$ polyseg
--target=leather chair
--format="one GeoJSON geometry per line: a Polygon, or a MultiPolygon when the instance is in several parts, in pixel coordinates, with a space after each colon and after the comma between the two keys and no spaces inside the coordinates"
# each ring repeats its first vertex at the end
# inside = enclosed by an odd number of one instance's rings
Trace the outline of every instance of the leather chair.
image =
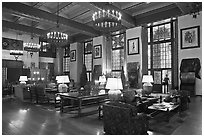
{"type": "Polygon", "coordinates": [[[178,93],[180,97],[180,111],[184,111],[188,109],[189,107],[190,99],[190,95],[189,91],[185,90],[179,90],[178,93]]]}
{"type": "Polygon", "coordinates": [[[36,103],[37,99],[36,88],[36,86],[31,86],[30,89],[30,96],[31,102],[35,101],[36,103]]]}
{"type": "Polygon", "coordinates": [[[42,102],[42,104],[45,100],[46,101],[49,103],[49,99],[45,92],[45,88],[42,86],[38,85],[37,87],[36,85],[36,92],[37,98],[36,99],[36,103],[42,102]]]}
{"type": "Polygon", "coordinates": [[[105,103],[103,106],[103,116],[104,130],[105,134],[118,135],[136,135],[147,134],[148,127],[149,125],[148,121],[148,117],[144,114],[141,114],[137,113],[137,109],[133,106],[129,104],[120,102],[112,102],[108,103],[105,103]]]}

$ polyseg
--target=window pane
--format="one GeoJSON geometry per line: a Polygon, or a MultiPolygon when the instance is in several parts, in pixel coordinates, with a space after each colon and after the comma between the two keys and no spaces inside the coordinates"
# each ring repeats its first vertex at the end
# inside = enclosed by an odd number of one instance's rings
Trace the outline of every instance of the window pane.
{"type": "Polygon", "coordinates": [[[120,71],[118,72],[112,71],[112,77],[120,78],[121,76],[121,72],[120,71]]]}
{"type": "Polygon", "coordinates": [[[70,57],[64,57],[63,60],[63,72],[69,72],[70,70],[70,57]]]}
{"type": "Polygon", "coordinates": [[[152,68],[151,67],[151,52],[150,45],[148,45],[148,69],[152,68]]]}
{"type": "Polygon", "coordinates": [[[88,71],[92,71],[92,54],[85,54],[85,60],[84,61],[86,62],[84,62],[86,66],[87,70],[88,71]]]}
{"type": "Polygon", "coordinates": [[[120,34],[118,35],[112,36],[112,47],[113,49],[116,48],[124,47],[125,43],[125,41],[124,34],[120,34]]]}
{"type": "Polygon", "coordinates": [[[125,34],[123,33],[120,34],[112,36],[112,70],[114,71],[113,75],[116,76],[119,74],[119,73],[122,68],[124,60],[124,54],[125,38],[125,34]],[[115,72],[114,70],[120,71],[118,72],[115,72]]]}
{"type": "Polygon", "coordinates": [[[92,53],[92,41],[87,41],[89,42],[85,42],[84,45],[84,53],[92,53]]]}

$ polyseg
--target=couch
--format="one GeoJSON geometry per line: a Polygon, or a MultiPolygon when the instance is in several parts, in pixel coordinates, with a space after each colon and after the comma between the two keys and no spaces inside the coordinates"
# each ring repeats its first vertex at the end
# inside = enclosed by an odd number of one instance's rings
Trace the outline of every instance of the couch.
{"type": "Polygon", "coordinates": [[[126,103],[120,102],[108,102],[110,103],[105,103],[103,106],[103,116],[104,130],[105,134],[116,135],[136,135],[147,134],[148,126],[149,126],[148,119],[147,115],[137,113],[137,111],[136,107],[126,103]]]}

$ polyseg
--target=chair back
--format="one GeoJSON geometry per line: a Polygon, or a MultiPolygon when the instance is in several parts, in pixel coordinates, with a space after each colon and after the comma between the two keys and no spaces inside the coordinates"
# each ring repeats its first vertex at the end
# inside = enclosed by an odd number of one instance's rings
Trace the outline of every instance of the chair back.
{"type": "Polygon", "coordinates": [[[137,114],[137,109],[133,106],[129,104],[125,103],[121,103],[117,102],[119,103],[114,103],[104,104],[103,107],[103,117],[104,127],[104,131],[106,134],[117,135],[125,135],[142,134],[147,131],[145,123],[146,124],[137,114]]]}

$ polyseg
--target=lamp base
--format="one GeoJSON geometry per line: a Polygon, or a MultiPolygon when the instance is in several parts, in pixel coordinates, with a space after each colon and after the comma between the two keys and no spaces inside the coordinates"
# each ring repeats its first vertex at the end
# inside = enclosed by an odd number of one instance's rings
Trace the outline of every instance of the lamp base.
{"type": "Polygon", "coordinates": [[[153,86],[151,85],[143,85],[144,94],[148,96],[152,93],[152,90],[153,86]]]}
{"type": "Polygon", "coordinates": [[[117,101],[121,99],[122,92],[119,90],[109,90],[108,95],[109,95],[109,99],[112,101],[117,101]]]}
{"type": "Polygon", "coordinates": [[[26,82],[25,81],[21,81],[20,84],[26,84],[26,82]]]}

